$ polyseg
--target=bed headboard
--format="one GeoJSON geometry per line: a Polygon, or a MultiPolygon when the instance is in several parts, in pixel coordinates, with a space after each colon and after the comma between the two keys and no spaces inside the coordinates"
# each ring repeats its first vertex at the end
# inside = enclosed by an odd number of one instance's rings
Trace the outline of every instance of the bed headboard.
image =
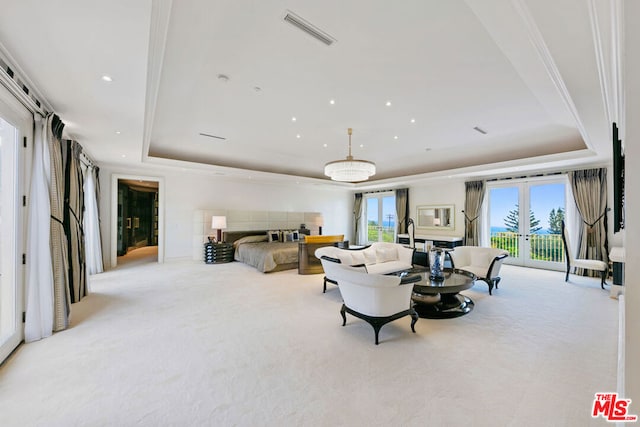
{"type": "Polygon", "coordinates": [[[267,230],[254,230],[252,231],[229,231],[223,232],[222,237],[223,235],[223,241],[227,243],[233,243],[237,240],[243,237],[257,235],[266,235],[267,230]]]}

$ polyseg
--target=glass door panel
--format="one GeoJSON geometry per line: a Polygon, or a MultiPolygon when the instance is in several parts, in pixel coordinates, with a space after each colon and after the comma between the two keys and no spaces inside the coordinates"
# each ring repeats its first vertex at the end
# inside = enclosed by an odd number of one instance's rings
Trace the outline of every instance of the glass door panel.
{"type": "Polygon", "coordinates": [[[375,242],[395,242],[396,238],[396,219],[395,196],[392,192],[384,194],[366,195],[367,244],[375,242]]]}
{"type": "Polygon", "coordinates": [[[511,264],[531,267],[561,270],[564,254],[560,231],[560,221],[565,218],[566,205],[565,201],[566,183],[564,178],[551,180],[525,181],[503,185],[495,185],[489,189],[489,205],[491,246],[507,250],[511,256],[504,261],[511,264]]]}
{"type": "Polygon", "coordinates": [[[19,322],[18,295],[16,240],[16,210],[17,206],[16,189],[17,182],[16,177],[16,150],[18,134],[17,129],[0,117],[0,362],[2,362],[18,344],[22,337],[21,326],[19,322]]]}
{"type": "Polygon", "coordinates": [[[388,242],[395,242],[396,224],[396,217],[395,196],[386,196],[382,198],[382,235],[381,241],[388,242]]]}
{"type": "Polygon", "coordinates": [[[367,217],[367,242],[369,243],[376,242],[380,240],[381,232],[380,220],[379,216],[379,198],[366,198],[367,202],[366,206],[367,212],[366,219],[367,217]]]}
{"type": "Polygon", "coordinates": [[[503,186],[489,189],[490,238],[492,247],[503,249],[508,251],[510,255],[508,259],[510,263],[522,265],[522,261],[521,238],[523,233],[520,227],[520,190],[519,186],[503,186]]]}
{"type": "Polygon", "coordinates": [[[566,187],[564,182],[551,182],[553,183],[531,184],[528,187],[530,214],[529,228],[527,237],[528,249],[528,266],[558,269],[563,269],[564,251],[561,235],[561,221],[565,219],[565,212],[566,208],[565,195],[566,187]]]}

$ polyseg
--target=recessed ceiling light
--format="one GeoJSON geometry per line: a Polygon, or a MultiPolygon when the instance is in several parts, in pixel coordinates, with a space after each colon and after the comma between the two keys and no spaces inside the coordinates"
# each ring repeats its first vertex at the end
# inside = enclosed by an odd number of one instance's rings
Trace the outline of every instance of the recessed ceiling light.
{"type": "Polygon", "coordinates": [[[106,75],[103,75],[102,78],[103,81],[108,82],[112,82],[113,80],[110,76],[106,75]]]}
{"type": "Polygon", "coordinates": [[[297,133],[296,138],[300,139],[302,137],[300,136],[302,135],[298,134],[297,133]]]}
{"type": "Polygon", "coordinates": [[[391,106],[391,104],[392,106],[391,101],[386,101],[385,105],[387,106],[391,106]]]}
{"type": "Polygon", "coordinates": [[[398,135],[394,136],[394,140],[398,140],[398,136],[396,136],[398,135]]]}
{"type": "Polygon", "coordinates": [[[415,123],[415,119],[413,117],[410,121],[410,123],[415,123]]]}
{"type": "Polygon", "coordinates": [[[118,135],[122,134],[121,133],[121,131],[116,131],[115,133],[118,135]]]}
{"type": "Polygon", "coordinates": [[[336,104],[335,103],[335,100],[333,99],[332,99],[328,102],[332,105],[336,104]]]}
{"type": "Polygon", "coordinates": [[[325,143],[324,145],[323,143],[323,147],[326,148],[329,146],[325,143]]]}
{"type": "Polygon", "coordinates": [[[364,144],[360,144],[360,148],[363,148],[364,146],[364,144]]]}
{"type": "Polygon", "coordinates": [[[126,155],[124,154],[121,155],[122,158],[126,158],[126,155]]]}
{"type": "Polygon", "coordinates": [[[297,120],[297,119],[295,116],[291,118],[292,122],[296,122],[297,120]]]}

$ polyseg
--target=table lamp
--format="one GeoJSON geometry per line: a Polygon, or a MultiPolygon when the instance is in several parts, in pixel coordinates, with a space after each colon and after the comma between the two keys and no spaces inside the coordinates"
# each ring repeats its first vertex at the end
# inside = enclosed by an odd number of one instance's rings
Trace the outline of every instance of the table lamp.
{"type": "Polygon", "coordinates": [[[222,229],[225,229],[227,226],[226,220],[226,216],[212,216],[212,223],[211,228],[216,230],[216,242],[220,243],[222,240],[222,229]]]}

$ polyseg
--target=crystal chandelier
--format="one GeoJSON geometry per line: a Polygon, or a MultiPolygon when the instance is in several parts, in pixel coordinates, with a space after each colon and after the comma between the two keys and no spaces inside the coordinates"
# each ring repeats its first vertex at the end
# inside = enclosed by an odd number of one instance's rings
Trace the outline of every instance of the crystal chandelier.
{"type": "Polygon", "coordinates": [[[335,181],[348,182],[355,182],[364,181],[376,174],[376,167],[374,163],[369,161],[354,159],[351,153],[351,142],[352,128],[348,128],[349,142],[349,154],[345,160],[339,160],[330,162],[325,165],[324,174],[335,181]]]}

